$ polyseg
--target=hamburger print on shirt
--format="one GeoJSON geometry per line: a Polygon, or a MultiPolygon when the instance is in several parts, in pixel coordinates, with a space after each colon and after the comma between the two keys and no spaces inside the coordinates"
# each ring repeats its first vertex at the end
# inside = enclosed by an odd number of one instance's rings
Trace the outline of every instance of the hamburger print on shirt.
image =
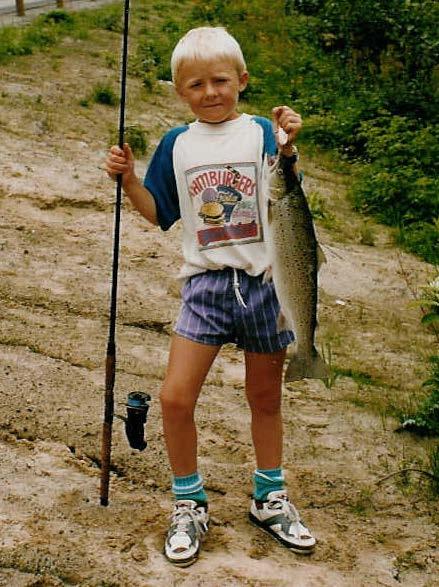
{"type": "Polygon", "coordinates": [[[195,167],[186,171],[187,190],[191,200],[196,220],[195,230],[199,250],[215,248],[235,244],[245,244],[262,241],[262,227],[260,215],[258,195],[257,172],[255,163],[243,163],[215,164],[195,167]]]}

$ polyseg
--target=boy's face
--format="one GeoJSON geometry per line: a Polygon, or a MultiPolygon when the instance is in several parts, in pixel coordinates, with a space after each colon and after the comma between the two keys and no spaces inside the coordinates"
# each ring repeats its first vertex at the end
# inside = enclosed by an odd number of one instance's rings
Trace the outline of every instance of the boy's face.
{"type": "Polygon", "coordinates": [[[177,90],[180,96],[190,107],[192,111],[201,122],[213,123],[221,123],[238,117],[239,115],[236,109],[239,97],[239,92],[245,89],[248,79],[248,74],[245,70],[240,76],[232,61],[226,60],[184,62],[180,67],[177,86],[177,90]]]}

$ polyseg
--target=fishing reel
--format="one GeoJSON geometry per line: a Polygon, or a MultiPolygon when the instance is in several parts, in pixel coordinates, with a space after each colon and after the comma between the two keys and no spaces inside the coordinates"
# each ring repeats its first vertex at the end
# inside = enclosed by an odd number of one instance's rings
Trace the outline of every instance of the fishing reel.
{"type": "Polygon", "coordinates": [[[145,438],[145,425],[147,420],[147,416],[151,399],[149,394],[142,392],[129,392],[126,405],[127,411],[127,416],[123,418],[125,425],[125,431],[130,447],[142,451],[147,447],[147,442],[145,438]]]}

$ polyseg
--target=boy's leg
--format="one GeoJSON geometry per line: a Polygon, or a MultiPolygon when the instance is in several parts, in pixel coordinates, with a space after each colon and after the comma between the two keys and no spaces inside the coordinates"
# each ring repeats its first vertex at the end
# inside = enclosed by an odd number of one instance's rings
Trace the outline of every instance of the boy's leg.
{"type": "Polygon", "coordinates": [[[220,347],[198,343],[174,334],[172,338],[167,372],[160,395],[165,439],[171,466],[174,476],[173,490],[177,498],[165,543],[164,552],[169,561],[178,566],[187,566],[193,563],[198,557],[202,540],[207,530],[209,518],[207,511],[207,504],[201,478],[197,470],[197,436],[194,418],[195,406],[203,383],[220,347]]]}
{"type": "Polygon", "coordinates": [[[281,398],[283,366],[286,349],[271,353],[253,353],[246,351],[245,355],[246,369],[246,392],[252,415],[251,430],[258,468],[254,475],[255,493],[250,512],[250,520],[292,550],[303,554],[312,552],[316,541],[300,519],[299,513],[289,500],[283,485],[283,476],[281,468],[283,435],[282,431],[281,398]]]}
{"type": "Polygon", "coordinates": [[[164,433],[171,467],[174,475],[180,477],[191,475],[197,471],[197,436],[194,418],[195,406],[202,386],[210,368],[221,346],[214,346],[197,343],[175,334],[172,337],[167,371],[160,395],[162,410],[164,433]]]}
{"type": "Polygon", "coordinates": [[[251,411],[251,429],[257,464],[258,469],[275,469],[281,467],[282,455],[282,438],[281,395],[283,366],[286,350],[282,350],[272,353],[261,353],[245,352],[246,378],[246,393],[251,411]]]}

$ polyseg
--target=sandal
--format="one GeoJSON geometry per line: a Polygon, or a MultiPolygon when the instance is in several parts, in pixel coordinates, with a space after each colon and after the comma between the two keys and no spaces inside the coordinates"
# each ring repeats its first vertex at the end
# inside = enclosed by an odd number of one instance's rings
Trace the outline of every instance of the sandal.
{"type": "Polygon", "coordinates": [[[209,517],[207,511],[207,506],[201,505],[193,500],[177,500],[174,506],[174,510],[172,514],[170,527],[165,542],[164,553],[168,561],[178,566],[184,567],[192,564],[198,557],[200,550],[202,541],[208,529],[209,517]]]}
{"type": "Polygon", "coordinates": [[[250,521],[267,532],[285,546],[296,553],[305,554],[311,553],[314,549],[316,541],[309,530],[300,518],[298,511],[289,500],[287,495],[284,490],[270,492],[265,501],[252,500],[251,508],[249,515],[250,521]]]}

